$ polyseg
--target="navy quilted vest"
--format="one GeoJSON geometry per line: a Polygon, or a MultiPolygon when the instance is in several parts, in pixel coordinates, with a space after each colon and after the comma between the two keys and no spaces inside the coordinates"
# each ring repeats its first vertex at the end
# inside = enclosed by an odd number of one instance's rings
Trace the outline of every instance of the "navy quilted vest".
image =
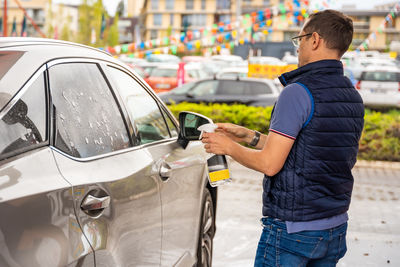
{"type": "Polygon", "coordinates": [[[361,98],[350,82],[343,74],[343,67],[341,62],[336,60],[324,60],[308,64],[291,72],[285,73],[279,78],[284,86],[293,83],[297,83],[304,87],[311,99],[312,109],[310,116],[300,132],[284,165],[280,172],[271,177],[265,176],[263,183],[263,215],[277,218],[287,221],[307,221],[329,217],[346,212],[349,207],[353,185],[353,177],[351,171],[355,163],[358,150],[358,144],[364,124],[364,106],[361,98]]]}

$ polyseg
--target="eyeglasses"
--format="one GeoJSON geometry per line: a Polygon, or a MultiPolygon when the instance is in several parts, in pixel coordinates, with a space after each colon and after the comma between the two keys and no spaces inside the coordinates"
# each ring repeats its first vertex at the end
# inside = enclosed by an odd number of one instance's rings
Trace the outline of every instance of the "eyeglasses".
{"type": "Polygon", "coordinates": [[[313,34],[314,33],[310,33],[306,34],[293,37],[292,40],[293,45],[297,48],[299,47],[302,36],[303,37],[309,36],[313,34]]]}

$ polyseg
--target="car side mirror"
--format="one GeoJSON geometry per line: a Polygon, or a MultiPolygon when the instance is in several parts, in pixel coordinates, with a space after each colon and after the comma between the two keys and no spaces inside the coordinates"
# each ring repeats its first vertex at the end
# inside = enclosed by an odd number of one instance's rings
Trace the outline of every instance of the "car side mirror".
{"type": "Polygon", "coordinates": [[[213,121],[209,118],[200,114],[199,114],[192,112],[184,111],[180,113],[179,112],[180,134],[179,132],[178,143],[185,149],[190,141],[199,140],[201,132],[197,130],[199,126],[209,123],[213,123],[213,121]]]}

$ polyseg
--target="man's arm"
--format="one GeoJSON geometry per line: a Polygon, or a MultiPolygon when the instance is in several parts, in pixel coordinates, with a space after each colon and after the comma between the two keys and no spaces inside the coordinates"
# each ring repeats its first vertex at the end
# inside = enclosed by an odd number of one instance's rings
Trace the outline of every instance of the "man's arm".
{"type": "Polygon", "coordinates": [[[228,155],[241,164],[247,167],[261,172],[269,176],[272,176],[279,172],[283,166],[295,140],[272,132],[267,135],[263,135],[260,141],[265,140],[262,150],[256,150],[244,147],[226,136],[218,133],[204,133],[202,140],[208,153],[221,154],[228,155]]]}
{"type": "MultiPolygon", "coordinates": [[[[229,123],[217,123],[218,127],[216,131],[222,133],[227,136],[234,141],[239,143],[243,143],[250,144],[253,139],[255,135],[255,131],[249,129],[242,126],[237,125],[229,123]]],[[[267,138],[267,135],[263,134],[261,134],[259,140],[257,144],[254,148],[260,150],[263,148],[267,138]]]]}

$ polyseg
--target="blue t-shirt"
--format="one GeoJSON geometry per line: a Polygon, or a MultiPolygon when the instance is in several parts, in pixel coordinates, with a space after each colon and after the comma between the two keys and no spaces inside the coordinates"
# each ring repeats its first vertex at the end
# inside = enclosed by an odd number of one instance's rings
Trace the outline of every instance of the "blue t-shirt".
{"type": "MultiPolygon", "coordinates": [[[[285,87],[281,93],[276,103],[273,116],[271,119],[269,131],[279,134],[291,139],[295,140],[301,130],[311,118],[312,114],[311,113],[312,108],[311,99],[305,88],[298,84],[294,83],[285,87]]],[[[347,222],[348,218],[347,211],[345,213],[327,218],[304,222],[298,222],[286,221],[286,225],[288,233],[293,233],[302,231],[323,230],[335,227],[347,222]]]]}

